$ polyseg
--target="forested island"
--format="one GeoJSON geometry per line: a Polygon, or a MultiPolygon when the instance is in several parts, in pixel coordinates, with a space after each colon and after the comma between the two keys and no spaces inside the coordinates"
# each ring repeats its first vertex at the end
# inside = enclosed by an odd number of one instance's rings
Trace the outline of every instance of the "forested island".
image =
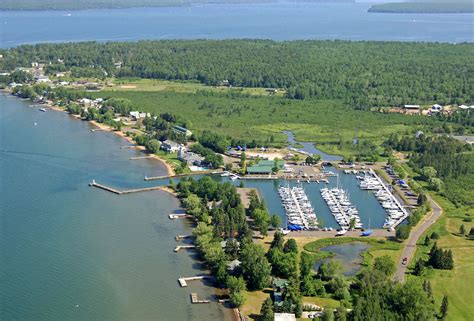
{"type": "Polygon", "coordinates": [[[403,2],[399,2],[379,4],[374,4],[369,8],[368,12],[381,13],[474,13],[474,6],[472,1],[462,0],[456,0],[450,1],[442,0],[440,1],[425,1],[403,2]]]}
{"type": "MultiPolygon", "coordinates": [[[[37,10],[74,10],[97,9],[115,9],[124,8],[147,7],[189,6],[191,5],[210,4],[224,4],[233,3],[237,4],[242,3],[271,3],[276,1],[274,0],[82,0],[78,1],[72,0],[4,0],[0,2],[0,10],[24,10],[28,11],[37,10]]],[[[354,2],[354,0],[305,0],[299,2],[333,2],[337,3],[346,2],[354,2]]]]}
{"type": "Polygon", "coordinates": [[[10,70],[20,66],[28,66],[32,61],[48,62],[46,69],[47,74],[71,70],[72,76],[101,78],[112,77],[133,77],[185,81],[194,80],[206,85],[219,85],[283,89],[287,98],[302,100],[310,98],[321,99],[339,99],[357,109],[368,109],[375,106],[397,106],[415,101],[426,103],[436,102],[461,104],[472,101],[473,83],[470,79],[474,69],[474,63],[472,59],[474,44],[400,43],[378,42],[318,41],[300,41],[278,42],[266,40],[199,40],[185,41],[174,40],[170,41],[142,41],[134,43],[100,43],[92,42],[61,44],[46,44],[19,47],[0,51],[4,58],[0,60],[0,70],[10,70]]]}

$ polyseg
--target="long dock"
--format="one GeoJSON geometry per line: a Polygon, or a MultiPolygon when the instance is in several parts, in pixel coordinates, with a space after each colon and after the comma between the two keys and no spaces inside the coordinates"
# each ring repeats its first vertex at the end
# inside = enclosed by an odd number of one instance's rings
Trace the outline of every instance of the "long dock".
{"type": "Polygon", "coordinates": [[[185,277],[180,277],[178,280],[179,283],[181,287],[187,287],[187,282],[191,281],[208,279],[213,280],[214,278],[213,276],[205,275],[201,275],[203,276],[185,277]]]}
{"type": "Polygon", "coordinates": [[[129,159],[131,160],[140,160],[153,158],[153,156],[140,156],[138,157],[133,157],[129,159]]]}
{"type": "Polygon", "coordinates": [[[196,293],[191,293],[190,298],[191,296],[191,303],[194,304],[203,304],[210,303],[210,300],[204,299],[205,300],[201,299],[198,299],[198,297],[196,293]]]}
{"type": "Polygon", "coordinates": [[[177,252],[182,249],[194,249],[197,247],[194,245],[179,245],[181,246],[176,246],[174,250],[174,252],[177,252]]]}
{"type": "Polygon", "coordinates": [[[383,180],[371,169],[370,168],[370,173],[379,181],[383,188],[385,192],[389,194],[391,198],[391,201],[394,202],[399,209],[403,214],[403,216],[398,219],[391,227],[391,228],[395,228],[405,220],[409,215],[409,214],[404,207],[387,187],[387,186],[383,180]]]}
{"type": "Polygon", "coordinates": [[[169,219],[189,218],[193,218],[193,216],[188,214],[170,214],[168,215],[169,219]]]}
{"type": "Polygon", "coordinates": [[[150,191],[159,190],[163,188],[163,186],[157,186],[141,188],[128,190],[123,190],[123,191],[101,184],[97,183],[94,179],[89,185],[89,186],[94,187],[108,191],[118,195],[128,194],[142,192],[150,191]]]}

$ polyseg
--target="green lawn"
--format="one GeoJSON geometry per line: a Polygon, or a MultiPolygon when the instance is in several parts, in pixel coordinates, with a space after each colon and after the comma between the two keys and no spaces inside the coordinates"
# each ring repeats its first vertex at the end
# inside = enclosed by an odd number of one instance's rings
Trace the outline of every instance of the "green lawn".
{"type": "MultiPolygon", "coordinates": [[[[196,81],[170,81],[157,79],[123,78],[113,80],[113,87],[104,87],[104,91],[135,92],[159,92],[164,91],[180,93],[195,93],[200,90],[204,90],[216,93],[220,93],[224,94],[232,92],[257,96],[268,96],[273,95],[264,88],[215,86],[207,86],[196,81]]],[[[284,96],[284,91],[279,91],[274,95],[279,96],[284,96]]]]}
{"type": "Polygon", "coordinates": [[[474,284],[474,241],[460,236],[458,232],[461,224],[465,225],[467,231],[474,226],[474,222],[464,222],[468,213],[474,220],[474,208],[470,207],[461,207],[457,208],[451,203],[440,196],[434,195],[435,199],[444,211],[443,215],[420,239],[416,254],[416,258],[421,257],[427,258],[427,254],[432,246],[425,246],[422,244],[426,235],[430,235],[434,231],[441,235],[437,245],[443,248],[448,248],[452,249],[455,263],[454,269],[450,271],[442,270],[435,270],[429,271],[425,277],[430,280],[435,298],[436,305],[439,306],[444,295],[447,295],[449,300],[449,312],[446,320],[458,321],[459,320],[472,320],[472,315],[474,315],[474,305],[472,305],[472,298],[474,298],[474,289],[472,285],[474,284]]]}

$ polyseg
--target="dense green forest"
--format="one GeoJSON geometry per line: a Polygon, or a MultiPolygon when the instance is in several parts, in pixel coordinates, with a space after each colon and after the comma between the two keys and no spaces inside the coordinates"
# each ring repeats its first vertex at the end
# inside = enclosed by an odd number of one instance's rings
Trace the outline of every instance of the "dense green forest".
{"type": "Polygon", "coordinates": [[[466,0],[443,0],[441,1],[425,1],[405,2],[401,2],[378,4],[373,5],[368,11],[370,12],[391,13],[474,13],[474,6],[472,1],[466,0]]]}
{"type": "Polygon", "coordinates": [[[51,73],[60,70],[73,70],[74,76],[158,78],[168,80],[196,80],[207,85],[227,84],[234,86],[284,88],[289,98],[304,99],[312,97],[319,99],[341,99],[355,108],[363,109],[375,106],[397,106],[408,103],[468,103],[473,100],[474,82],[471,76],[474,72],[474,63],[472,59],[474,44],[400,43],[376,42],[318,41],[301,41],[279,42],[264,40],[233,40],[217,41],[207,40],[175,41],[142,41],[134,43],[113,42],[102,44],[95,42],[25,46],[0,51],[4,58],[0,62],[0,70],[11,70],[19,66],[28,66],[34,61],[49,63],[47,72],[51,73]],[[121,69],[113,64],[121,62],[121,69]]]}
{"type": "Polygon", "coordinates": [[[421,179],[426,181],[431,189],[439,192],[457,206],[465,205],[470,206],[474,205],[474,191],[472,188],[474,185],[474,154],[472,154],[472,147],[447,136],[428,136],[422,135],[417,138],[413,135],[400,137],[394,133],[384,144],[398,151],[410,152],[410,157],[409,164],[417,171],[421,179]]]}
{"type": "MultiPolygon", "coordinates": [[[[0,3],[0,10],[71,10],[92,9],[146,7],[180,6],[193,4],[214,3],[257,3],[276,2],[273,0],[2,0],[0,3]]],[[[354,0],[304,0],[307,2],[354,2],[354,0]]]]}

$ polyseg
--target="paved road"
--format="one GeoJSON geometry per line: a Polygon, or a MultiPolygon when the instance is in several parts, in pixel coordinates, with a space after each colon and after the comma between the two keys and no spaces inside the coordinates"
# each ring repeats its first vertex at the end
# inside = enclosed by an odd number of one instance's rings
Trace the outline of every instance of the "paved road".
{"type": "Polygon", "coordinates": [[[428,196],[428,200],[430,203],[432,211],[423,221],[412,230],[408,239],[405,244],[405,246],[403,249],[400,262],[398,264],[396,272],[394,278],[400,282],[404,282],[406,272],[411,260],[415,254],[417,241],[421,236],[442,214],[443,210],[432,198],[428,196]],[[403,265],[401,260],[406,257],[408,259],[406,265],[403,265]]]}

